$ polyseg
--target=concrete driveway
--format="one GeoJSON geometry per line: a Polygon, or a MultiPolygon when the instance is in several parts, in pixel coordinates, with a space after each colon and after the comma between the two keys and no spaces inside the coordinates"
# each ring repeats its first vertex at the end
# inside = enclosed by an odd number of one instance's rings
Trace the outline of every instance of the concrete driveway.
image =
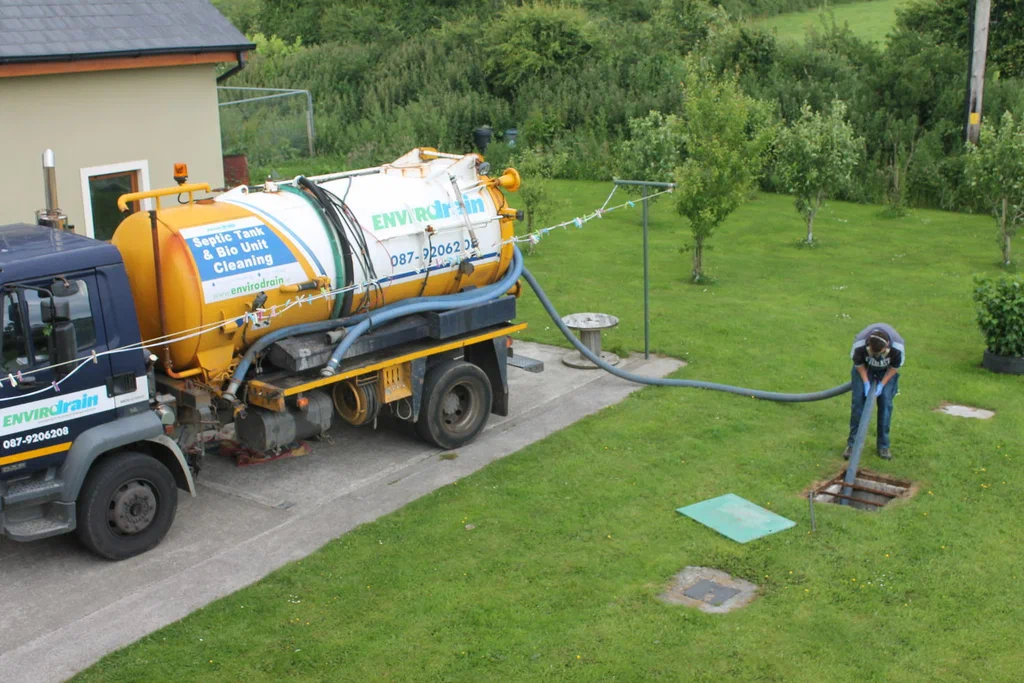
{"type": "MultiPolygon", "coordinates": [[[[396,430],[334,427],[330,441],[315,442],[312,455],[237,469],[230,460],[210,455],[197,482],[198,497],[180,496],[175,525],[156,550],[117,564],[88,554],[71,535],[23,545],[0,538],[0,682],[62,681],[109,653],[213,601],[255,581],[288,562],[299,559],[360,524],[374,520],[439,487],[444,486],[626,397],[640,388],[601,371],[568,369],[558,360],[567,350],[517,341],[517,353],[545,361],[545,371],[538,375],[510,367],[511,414],[503,419],[492,415],[484,434],[452,460],[441,460],[440,451],[396,430]]],[[[650,376],[664,376],[681,366],[679,360],[654,358],[644,362],[642,355],[623,360],[622,367],[650,376]]]]}

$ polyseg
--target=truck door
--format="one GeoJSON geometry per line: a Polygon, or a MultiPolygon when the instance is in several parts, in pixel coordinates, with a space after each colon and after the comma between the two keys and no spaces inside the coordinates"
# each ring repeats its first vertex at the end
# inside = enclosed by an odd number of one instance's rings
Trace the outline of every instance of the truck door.
{"type": "Polygon", "coordinates": [[[59,278],[6,284],[0,292],[2,303],[2,335],[0,349],[2,363],[0,397],[0,479],[18,475],[61,464],[75,437],[85,430],[114,419],[117,406],[123,404],[125,395],[149,391],[146,386],[136,387],[133,374],[131,386],[112,387],[109,356],[96,356],[107,349],[101,303],[95,275],[91,272],[64,275],[59,278]],[[60,337],[68,341],[67,322],[74,328],[73,362],[56,368],[55,326],[64,324],[60,337]],[[18,385],[12,387],[11,376],[18,385]]]}

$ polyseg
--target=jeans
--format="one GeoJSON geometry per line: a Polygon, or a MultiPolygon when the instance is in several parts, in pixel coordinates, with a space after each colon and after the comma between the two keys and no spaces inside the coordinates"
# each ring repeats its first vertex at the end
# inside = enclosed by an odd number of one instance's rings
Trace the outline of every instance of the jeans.
{"type": "MultiPolygon", "coordinates": [[[[889,435],[894,405],[894,399],[898,391],[899,373],[884,386],[882,394],[876,399],[877,421],[877,429],[876,444],[878,449],[890,449],[890,439],[889,435]]],[[[851,371],[852,392],[850,430],[847,443],[849,447],[853,446],[866,400],[863,389],[863,381],[855,367],[851,371]]],[[[884,374],[874,375],[868,372],[869,381],[880,382],[884,374]]]]}

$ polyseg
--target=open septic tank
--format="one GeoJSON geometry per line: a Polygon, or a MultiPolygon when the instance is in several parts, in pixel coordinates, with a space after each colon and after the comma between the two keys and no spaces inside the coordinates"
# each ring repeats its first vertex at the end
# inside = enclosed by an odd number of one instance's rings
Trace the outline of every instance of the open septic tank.
{"type": "Polygon", "coordinates": [[[812,492],[814,502],[838,504],[846,504],[857,509],[873,511],[879,509],[895,499],[911,497],[917,490],[910,481],[859,469],[852,484],[843,484],[848,470],[843,469],[831,479],[822,484],[816,485],[812,492]],[[848,488],[847,493],[843,491],[844,487],[848,488]]]}

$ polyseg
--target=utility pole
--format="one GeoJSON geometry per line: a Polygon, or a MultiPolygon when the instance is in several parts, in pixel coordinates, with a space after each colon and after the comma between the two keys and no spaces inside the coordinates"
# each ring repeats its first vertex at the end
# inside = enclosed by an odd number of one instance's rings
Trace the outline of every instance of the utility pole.
{"type": "Polygon", "coordinates": [[[976,0],[972,49],[970,57],[967,110],[967,118],[965,128],[966,139],[973,144],[978,144],[981,119],[983,87],[986,61],[991,0],[976,0]]]}

